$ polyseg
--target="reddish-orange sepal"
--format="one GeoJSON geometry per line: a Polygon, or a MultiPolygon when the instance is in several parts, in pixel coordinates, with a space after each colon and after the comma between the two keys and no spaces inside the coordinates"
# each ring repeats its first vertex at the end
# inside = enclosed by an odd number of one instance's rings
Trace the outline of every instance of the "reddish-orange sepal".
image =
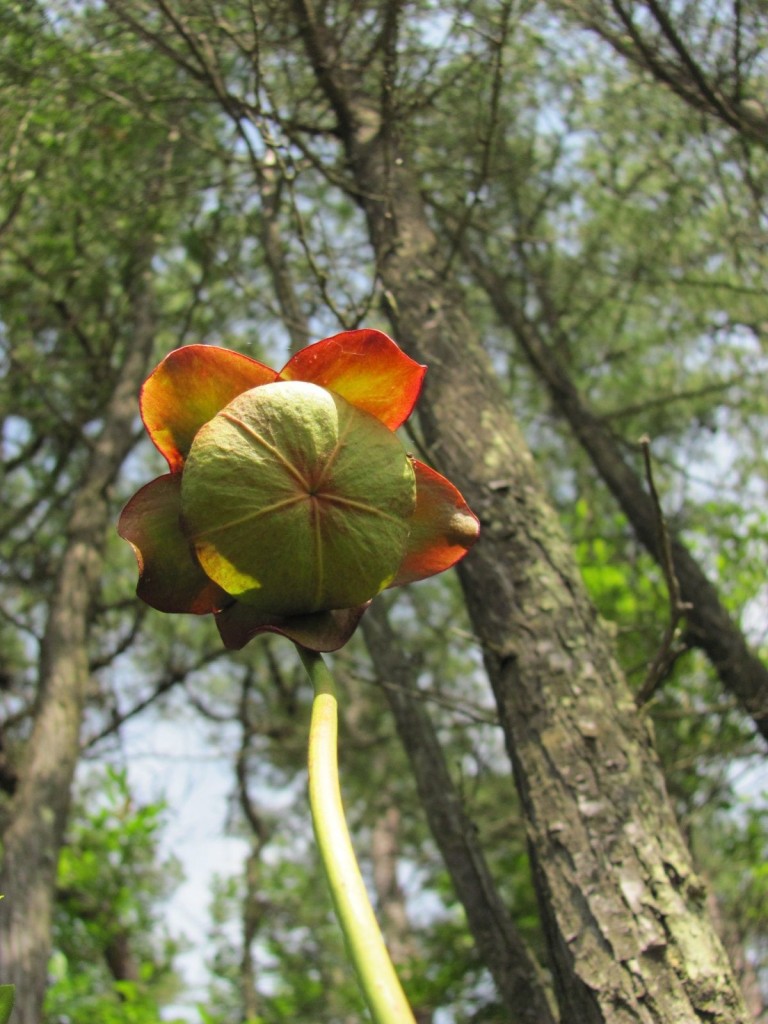
{"type": "MultiPolygon", "coordinates": [[[[340,333],[295,354],[280,374],[238,352],[195,344],[172,352],[149,377],[141,393],[142,416],[151,438],[172,470],[140,490],[122,511],[118,530],[133,546],[140,569],[138,595],[151,606],[166,612],[214,613],[225,646],[237,649],[262,632],[276,632],[313,651],[334,651],[348,642],[369,602],[390,578],[392,587],[437,574],[455,564],[478,538],[479,523],[456,488],[438,473],[407,457],[393,433],[411,413],[427,369],[407,357],[391,339],[375,330],[340,333]],[[272,463],[264,453],[271,452],[277,465],[288,468],[295,489],[307,493],[290,496],[311,514],[297,524],[306,559],[320,561],[314,576],[321,580],[352,574],[360,584],[355,593],[296,584],[293,576],[288,601],[281,574],[293,573],[296,546],[281,535],[282,517],[270,522],[260,512],[272,463]],[[346,531],[359,529],[358,514],[368,507],[383,469],[391,472],[394,499],[372,504],[375,522],[364,521],[383,558],[366,575],[357,548],[337,544],[346,531]],[[325,502],[341,518],[328,524],[328,537],[318,526],[317,508],[325,502]],[[328,402],[355,412],[347,426],[325,416],[328,402]],[[346,476],[338,470],[341,448],[354,462],[346,476]],[[296,438],[307,439],[296,469],[296,438]],[[238,496],[239,510],[233,521],[230,494],[238,496]],[[268,559],[262,559],[260,545],[276,547],[268,559]],[[257,469],[246,481],[243,466],[257,469]],[[220,557],[211,559],[208,547],[214,547],[220,557]],[[242,538],[230,533],[242,525],[242,538]],[[363,601],[341,609],[335,605],[363,601]],[[386,537],[381,522],[391,527],[386,537]]],[[[370,554],[369,541],[363,536],[361,551],[370,554]]]]}
{"type": "Polygon", "coordinates": [[[370,602],[353,608],[333,610],[306,615],[284,616],[266,616],[237,601],[215,615],[216,623],[225,647],[234,650],[240,649],[257,635],[267,632],[280,634],[310,650],[322,653],[328,653],[339,649],[350,639],[370,602]]]}
{"type": "Polygon", "coordinates": [[[118,525],[118,533],[133,546],[140,572],[136,595],[159,611],[204,614],[216,611],[231,598],[207,577],[191,553],[189,542],[180,529],[180,474],[168,474],[152,481],[137,492],[122,510],[118,525]]]}
{"type": "Polygon", "coordinates": [[[463,557],[479,537],[479,521],[454,485],[440,474],[415,459],[412,462],[416,478],[416,508],[410,519],[410,531],[406,554],[391,586],[397,586],[423,579],[448,569],[463,557]]]}
{"type": "Polygon", "coordinates": [[[172,351],[157,367],[143,385],[140,396],[141,415],[152,441],[167,460],[172,471],[180,470],[198,430],[241,393],[255,387],[276,381],[277,372],[255,360],[234,351],[214,346],[190,345],[172,351]]]}
{"type": "Polygon", "coordinates": [[[334,391],[351,404],[375,416],[391,430],[397,429],[410,415],[420,392],[426,368],[406,356],[388,335],[376,330],[364,329],[341,333],[302,349],[291,358],[280,374],[281,379],[307,381],[334,391]]]}

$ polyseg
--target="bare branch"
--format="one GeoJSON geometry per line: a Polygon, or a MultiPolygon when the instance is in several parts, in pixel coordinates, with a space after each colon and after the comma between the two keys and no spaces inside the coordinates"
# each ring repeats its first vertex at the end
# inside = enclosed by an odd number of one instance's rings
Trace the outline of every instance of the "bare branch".
{"type": "Polygon", "coordinates": [[[656,654],[648,669],[646,677],[636,696],[636,704],[641,707],[650,700],[665,680],[675,660],[686,647],[679,643],[679,626],[684,617],[692,608],[691,604],[682,600],[680,588],[675,569],[671,541],[653,475],[649,437],[643,436],[639,442],[643,455],[647,483],[656,515],[660,563],[665,577],[669,599],[669,620],[656,654]]]}

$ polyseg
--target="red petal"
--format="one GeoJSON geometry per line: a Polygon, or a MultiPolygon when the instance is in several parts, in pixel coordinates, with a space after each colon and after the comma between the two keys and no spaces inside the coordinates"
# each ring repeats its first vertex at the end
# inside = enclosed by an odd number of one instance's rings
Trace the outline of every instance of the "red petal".
{"type": "Polygon", "coordinates": [[[397,586],[431,576],[451,567],[464,556],[479,536],[479,522],[458,490],[447,479],[417,460],[412,460],[417,484],[416,508],[412,518],[407,553],[391,586],[397,586]]]}
{"type": "Polygon", "coordinates": [[[332,390],[357,407],[374,415],[390,429],[395,430],[408,418],[418,398],[426,368],[406,356],[391,338],[376,330],[366,329],[341,333],[300,350],[279,373],[282,379],[308,381],[332,390]]]}
{"type": "Polygon", "coordinates": [[[310,650],[325,653],[337,650],[350,639],[370,602],[354,608],[335,610],[300,616],[267,616],[239,602],[224,609],[216,615],[216,623],[225,646],[229,649],[240,649],[256,635],[267,632],[280,634],[310,650]]]}
{"type": "Polygon", "coordinates": [[[180,530],[180,492],[181,474],[168,474],[152,481],[136,493],[123,509],[118,524],[118,533],[132,545],[137,559],[140,575],[137,591],[138,596],[155,609],[166,612],[208,613],[218,610],[229,597],[205,575],[191,553],[189,542],[180,530]]]}
{"type": "Polygon", "coordinates": [[[202,345],[190,345],[172,351],[156,368],[145,382],[140,395],[141,415],[152,441],[167,460],[172,471],[180,469],[198,430],[239,394],[254,387],[276,381],[277,372],[250,357],[224,348],[202,345]]]}

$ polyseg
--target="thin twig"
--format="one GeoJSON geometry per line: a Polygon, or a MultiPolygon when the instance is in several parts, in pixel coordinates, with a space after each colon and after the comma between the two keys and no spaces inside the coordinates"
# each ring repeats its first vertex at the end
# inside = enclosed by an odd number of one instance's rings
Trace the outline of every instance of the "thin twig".
{"type": "Polygon", "coordinates": [[[675,570],[670,537],[653,476],[649,437],[645,434],[639,441],[644,460],[646,478],[655,513],[658,536],[659,560],[665,577],[669,600],[669,620],[658,649],[649,667],[644,681],[636,697],[637,707],[645,705],[652,698],[667,676],[673,664],[686,647],[679,642],[679,626],[686,613],[693,605],[682,600],[679,583],[675,570]]]}

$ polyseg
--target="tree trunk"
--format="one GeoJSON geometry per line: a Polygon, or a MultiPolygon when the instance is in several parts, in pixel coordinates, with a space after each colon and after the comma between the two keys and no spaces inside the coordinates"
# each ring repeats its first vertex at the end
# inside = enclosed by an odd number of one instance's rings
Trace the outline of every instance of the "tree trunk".
{"type": "Polygon", "coordinates": [[[111,975],[118,982],[124,981],[139,982],[140,978],[140,966],[132,947],[132,936],[129,930],[121,930],[111,938],[105,949],[105,959],[111,975]]]}
{"type": "Polygon", "coordinates": [[[138,390],[147,370],[154,334],[147,281],[143,277],[137,289],[133,338],[105,415],[102,434],[94,445],[91,459],[74,500],[42,643],[36,712],[6,830],[2,838],[2,867],[0,871],[0,891],[6,895],[0,910],[0,980],[17,985],[14,1024],[39,1024],[46,984],[58,858],[69,810],[71,786],[79,754],[79,735],[89,677],[88,654],[89,617],[100,586],[104,543],[112,512],[108,491],[133,442],[138,390]]]}
{"type": "Polygon", "coordinates": [[[468,924],[479,954],[494,979],[499,999],[510,1018],[519,1024],[554,1024],[555,1019],[548,1004],[540,971],[528,951],[500,897],[488,867],[473,824],[467,816],[444,759],[443,752],[429,716],[421,701],[413,694],[412,669],[406,658],[398,649],[397,638],[381,605],[374,603],[362,621],[365,639],[377,673],[393,713],[398,734],[411,763],[419,795],[433,835],[450,875],[457,896],[464,908],[468,924]]]}
{"type": "MultiPolygon", "coordinates": [[[[294,0],[296,21],[317,80],[337,118],[337,128],[364,212],[397,339],[430,367],[419,411],[431,459],[458,485],[482,520],[483,537],[459,571],[474,625],[479,635],[527,820],[535,880],[555,974],[556,991],[564,1019],[585,1024],[639,1024],[705,1021],[733,1024],[747,1019],[741,994],[707,911],[705,891],[694,873],[668,799],[646,719],[637,710],[594,609],[589,602],[563,532],[534,469],[533,461],[465,310],[457,283],[442,271],[443,260],[387,102],[359,94],[353,54],[342,54],[309,0],[294,0]]],[[[395,12],[382,35],[381,52],[395,59],[395,12]]]]}
{"type": "Polygon", "coordinates": [[[373,882],[377,907],[383,923],[383,931],[391,957],[396,964],[401,964],[412,954],[408,942],[408,922],[403,891],[396,876],[399,851],[400,814],[396,805],[390,803],[377,817],[371,833],[371,860],[373,872],[373,882]]]}
{"type": "Polygon", "coordinates": [[[253,947],[261,925],[263,916],[260,895],[260,883],[262,844],[259,838],[254,836],[253,845],[246,859],[244,875],[245,889],[242,898],[242,952],[240,964],[240,978],[243,1012],[243,1024],[260,1018],[261,1002],[257,986],[257,973],[253,947]]]}
{"type": "Polygon", "coordinates": [[[261,999],[258,989],[257,965],[254,956],[254,946],[264,919],[264,906],[260,894],[262,853],[269,837],[269,830],[259,809],[251,798],[248,785],[248,759],[250,745],[254,729],[249,708],[249,694],[254,681],[249,671],[243,678],[238,713],[241,730],[241,742],[235,764],[239,804],[250,832],[250,848],[244,867],[244,890],[241,901],[241,917],[242,949],[239,974],[243,1024],[261,1017],[261,999]]]}

